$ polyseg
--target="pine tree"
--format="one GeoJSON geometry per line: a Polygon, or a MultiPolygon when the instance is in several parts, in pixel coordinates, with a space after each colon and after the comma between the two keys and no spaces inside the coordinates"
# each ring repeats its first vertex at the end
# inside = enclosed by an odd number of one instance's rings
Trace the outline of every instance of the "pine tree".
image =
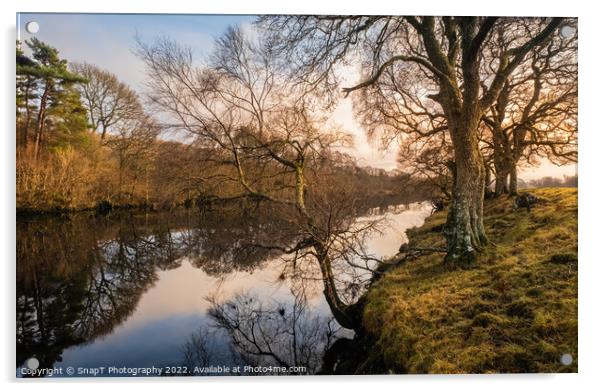
{"type": "MultiPolygon", "coordinates": [[[[31,58],[26,56],[17,48],[17,79],[26,80],[33,87],[35,92],[30,96],[26,94],[23,106],[28,108],[30,100],[37,101],[37,110],[33,135],[34,147],[34,156],[38,157],[43,146],[48,146],[49,139],[55,138],[56,135],[48,136],[48,124],[60,124],[58,128],[65,132],[64,126],[68,123],[81,125],[77,117],[81,116],[80,109],[73,106],[77,100],[73,94],[78,94],[72,87],[77,83],[85,81],[82,77],[69,71],[67,67],[67,61],[59,57],[58,50],[35,38],[25,42],[32,53],[31,58]],[[52,104],[55,112],[68,116],[75,114],[76,118],[55,118],[49,121],[49,108],[52,104]],[[58,110],[59,101],[69,101],[74,111],[66,107],[58,110]]],[[[29,117],[25,122],[26,127],[22,137],[25,141],[29,136],[29,117]]],[[[26,117],[31,115],[31,110],[25,109],[26,117]]],[[[73,129],[68,132],[78,131],[73,129]]],[[[83,109],[80,102],[79,107],[83,109]]]]}
{"type": "Polygon", "coordinates": [[[51,130],[47,139],[48,148],[52,151],[57,151],[66,149],[70,147],[82,147],[88,144],[89,140],[88,126],[86,109],[83,106],[78,91],[72,86],[64,88],[53,95],[49,101],[46,122],[46,127],[51,130]]]}
{"type": "Polygon", "coordinates": [[[16,111],[18,143],[18,153],[22,148],[27,148],[30,136],[30,128],[32,123],[32,119],[36,116],[37,107],[34,101],[37,99],[38,78],[34,76],[34,70],[36,63],[30,58],[23,53],[20,42],[17,42],[16,53],[16,111]]]}

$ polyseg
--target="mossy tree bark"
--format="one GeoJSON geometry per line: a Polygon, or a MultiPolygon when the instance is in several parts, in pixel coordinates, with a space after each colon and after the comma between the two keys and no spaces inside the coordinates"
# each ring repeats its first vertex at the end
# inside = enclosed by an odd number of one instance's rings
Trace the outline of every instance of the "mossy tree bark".
{"type": "Polygon", "coordinates": [[[470,132],[462,132],[461,138],[466,142],[456,143],[455,153],[456,157],[456,170],[453,196],[448,215],[446,227],[447,251],[446,261],[470,262],[476,260],[476,254],[487,242],[483,221],[483,202],[485,186],[485,180],[483,160],[479,150],[477,141],[470,139],[474,137],[470,132]]]}
{"type": "MultiPolygon", "coordinates": [[[[453,99],[445,99],[445,94],[442,103],[447,107],[451,135],[454,149],[455,165],[453,195],[447,219],[445,232],[447,243],[447,251],[446,260],[459,263],[468,263],[476,260],[476,255],[487,242],[487,238],[483,222],[483,203],[485,187],[485,167],[479,146],[478,127],[482,113],[478,105],[456,105],[453,99]]],[[[474,92],[469,92],[464,94],[465,101],[478,94],[478,89],[474,92]]]]}
{"type": "MultiPolygon", "coordinates": [[[[483,204],[485,185],[484,161],[479,146],[479,125],[484,114],[504,92],[504,87],[510,74],[524,59],[528,52],[546,40],[561,23],[561,19],[554,19],[536,36],[517,49],[512,58],[507,52],[501,57],[499,68],[490,86],[481,93],[482,83],[480,75],[481,55],[481,48],[494,25],[496,18],[487,18],[479,25],[476,18],[459,18],[458,25],[461,76],[457,74],[454,60],[450,61],[449,53],[445,54],[437,39],[432,18],[423,18],[422,24],[411,18],[411,23],[421,35],[428,55],[439,79],[440,92],[432,98],[442,106],[446,118],[453,145],[455,161],[454,190],[446,227],[447,252],[446,260],[456,263],[469,263],[475,261],[478,253],[488,241],[483,222],[483,204]]],[[[516,158],[513,163],[510,171],[511,177],[510,192],[516,185],[516,158]]]]}

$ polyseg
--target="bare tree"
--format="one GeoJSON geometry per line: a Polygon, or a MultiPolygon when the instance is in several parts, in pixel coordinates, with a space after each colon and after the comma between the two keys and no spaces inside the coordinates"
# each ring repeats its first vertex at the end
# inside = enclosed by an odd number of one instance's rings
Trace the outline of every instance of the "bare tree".
{"type": "Polygon", "coordinates": [[[236,352],[242,355],[246,361],[256,365],[276,365],[286,367],[306,367],[308,375],[315,373],[320,369],[322,362],[322,353],[328,349],[338,336],[339,327],[332,318],[310,315],[307,310],[307,300],[303,291],[292,290],[294,300],[290,303],[277,303],[267,306],[258,297],[247,294],[241,294],[232,299],[222,303],[215,298],[208,298],[212,305],[209,314],[218,328],[226,331],[236,352]]]}
{"type": "Polygon", "coordinates": [[[518,19],[504,19],[509,26],[504,32],[513,43],[507,50],[499,52],[493,72],[484,77],[481,54],[491,39],[491,31],[499,21],[494,17],[392,17],[370,16],[271,16],[263,18],[263,23],[275,36],[274,40],[289,63],[298,66],[294,70],[302,83],[332,94],[340,82],[335,65],[345,61],[349,62],[360,57],[365,72],[365,81],[342,90],[347,94],[359,90],[376,91],[391,78],[402,79],[412,72],[422,75],[427,83],[418,94],[395,92],[390,106],[399,108],[401,115],[400,128],[404,129],[412,117],[425,118],[410,126],[410,131],[422,131],[430,121],[432,131],[438,130],[441,118],[452,142],[455,162],[455,183],[446,232],[448,247],[447,259],[453,261],[471,261],[487,241],[483,220],[483,200],[485,184],[485,169],[479,146],[479,125],[483,115],[495,101],[509,76],[533,50],[539,50],[562,23],[562,19],[540,20],[536,29],[518,19]]]}
{"type": "Polygon", "coordinates": [[[81,84],[80,88],[82,97],[88,112],[89,119],[93,132],[98,132],[103,141],[109,131],[115,130],[114,127],[118,127],[120,122],[126,122],[134,118],[139,117],[143,110],[136,93],[129,87],[125,84],[119,81],[115,75],[99,68],[97,66],[86,63],[78,64],[76,63],[71,65],[73,71],[85,78],[85,82],[81,84]]]}
{"type": "Polygon", "coordinates": [[[72,69],[86,79],[79,87],[82,99],[87,109],[88,117],[93,132],[99,133],[102,141],[112,150],[116,157],[118,174],[117,191],[123,202],[131,201],[127,196],[135,193],[133,187],[143,182],[145,203],[149,203],[150,175],[156,151],[155,141],[161,130],[158,125],[150,116],[145,113],[137,93],[125,84],[119,81],[114,74],[87,63],[79,64],[72,64],[72,69]],[[125,182],[129,185],[131,189],[124,189],[125,182]]]}
{"type": "MultiPolygon", "coordinates": [[[[115,154],[118,166],[118,191],[121,197],[124,191],[124,184],[132,187],[139,183],[143,183],[145,199],[147,205],[149,201],[150,179],[150,172],[154,164],[156,153],[156,146],[155,141],[161,130],[157,123],[152,118],[140,112],[137,117],[133,118],[123,119],[114,125],[112,134],[106,139],[106,144],[115,154]]],[[[134,194],[133,188],[125,193],[128,194],[134,194]]]]}
{"type": "MultiPolygon", "coordinates": [[[[496,181],[495,191],[497,195],[504,193],[516,194],[518,189],[517,166],[522,162],[535,163],[537,158],[544,158],[560,165],[577,159],[577,37],[576,33],[569,37],[555,36],[540,50],[530,53],[525,60],[505,82],[495,103],[484,115],[483,122],[491,135],[483,140],[490,148],[496,174],[496,181]]],[[[495,32],[490,51],[505,51],[512,43],[507,41],[503,31],[506,25],[500,25],[495,32]]],[[[485,55],[492,68],[497,57],[486,53],[485,55]]],[[[576,29],[576,25],[567,20],[566,27],[576,29]]]]}
{"type": "Polygon", "coordinates": [[[291,211],[290,222],[297,227],[301,240],[290,247],[267,245],[263,246],[293,257],[293,262],[314,259],[319,264],[326,299],[337,321],[344,327],[353,328],[359,326],[359,311],[341,298],[333,267],[342,254],[359,242],[362,232],[373,228],[373,223],[353,228],[352,210],[355,204],[343,198],[351,193],[343,187],[335,189],[319,185],[319,177],[325,177],[321,167],[335,167],[324,164],[338,155],[332,149],[349,144],[349,137],[337,130],[328,130],[323,119],[311,111],[311,97],[297,95],[285,76],[277,67],[271,46],[258,44],[245,38],[240,30],[232,29],[217,41],[217,49],[208,67],[194,67],[191,52],[164,38],[153,45],[140,44],[139,54],[147,65],[150,78],[150,99],[171,118],[170,128],[193,136],[195,145],[214,150],[207,160],[223,165],[223,171],[211,175],[224,182],[237,184],[238,193],[231,197],[243,197],[275,203],[291,211]]]}

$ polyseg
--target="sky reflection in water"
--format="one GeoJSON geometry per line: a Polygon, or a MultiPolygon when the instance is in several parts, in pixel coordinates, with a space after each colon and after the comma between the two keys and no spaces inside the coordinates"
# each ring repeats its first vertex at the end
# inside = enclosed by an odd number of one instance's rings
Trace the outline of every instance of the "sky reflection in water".
{"type": "MultiPolygon", "coordinates": [[[[185,345],[195,333],[211,333],[211,344],[215,354],[206,357],[205,364],[231,365],[233,358],[227,334],[216,330],[215,323],[207,314],[212,305],[206,298],[216,296],[223,300],[231,300],[241,293],[245,293],[261,302],[261,308],[284,308],[294,301],[289,280],[281,281],[282,263],[279,258],[270,258],[256,266],[241,270],[232,270],[226,273],[209,273],[202,267],[194,267],[195,261],[185,254],[172,266],[155,271],[155,278],[139,297],[131,297],[134,308],[130,314],[106,333],[93,334],[89,341],[75,341],[65,343],[64,350],[46,361],[42,360],[42,364],[55,360],[54,367],[84,367],[117,366],[138,367],[147,366],[182,365],[185,345]]],[[[385,228],[381,234],[375,233],[367,241],[366,246],[376,257],[388,257],[394,255],[399,247],[406,240],[405,229],[421,224],[430,211],[427,205],[414,204],[407,206],[397,206],[382,210],[376,209],[357,220],[381,218],[383,213],[387,220],[385,228]]],[[[307,306],[303,316],[318,316],[324,320],[331,314],[318,286],[307,293],[307,306]]],[[[114,242],[104,240],[106,253],[113,253],[118,250],[114,242]]],[[[174,243],[182,239],[182,232],[176,229],[168,232],[174,243]]],[[[25,359],[29,352],[18,344],[18,357],[25,359]]],[[[18,281],[26,298],[29,284],[18,281]]],[[[32,340],[40,339],[32,333],[32,340]]],[[[26,264],[28,260],[19,259],[26,264]]]]}

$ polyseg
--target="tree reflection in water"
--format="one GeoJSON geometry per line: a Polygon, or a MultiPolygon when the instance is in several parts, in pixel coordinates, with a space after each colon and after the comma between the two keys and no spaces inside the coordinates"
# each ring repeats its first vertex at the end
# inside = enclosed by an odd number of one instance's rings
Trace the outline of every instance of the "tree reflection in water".
{"type": "Polygon", "coordinates": [[[112,332],[115,326],[126,320],[135,309],[140,298],[156,281],[158,272],[179,267],[184,259],[189,259],[194,266],[213,276],[219,276],[234,271],[248,271],[269,258],[273,251],[249,247],[247,243],[254,238],[284,238],[289,232],[286,227],[276,225],[278,220],[269,221],[270,213],[264,211],[254,216],[243,216],[234,208],[206,213],[153,214],[137,216],[123,215],[107,218],[82,215],[65,218],[21,219],[17,221],[17,290],[16,299],[17,321],[16,327],[17,367],[22,366],[25,360],[35,356],[43,368],[51,368],[55,362],[60,362],[62,351],[68,347],[85,343],[112,332]]]}
{"type": "Polygon", "coordinates": [[[218,328],[224,330],[230,338],[231,346],[247,364],[254,366],[305,367],[308,374],[316,373],[320,369],[323,354],[339,336],[341,329],[332,316],[325,317],[313,314],[308,309],[307,299],[304,292],[293,288],[291,292],[294,299],[291,303],[279,302],[270,305],[249,294],[241,294],[224,302],[219,302],[214,298],[210,298],[212,305],[209,314],[218,328]]]}
{"type": "MultiPolygon", "coordinates": [[[[211,352],[213,360],[263,365],[306,366],[310,374],[319,370],[322,354],[340,334],[339,326],[333,319],[313,314],[308,305],[308,297],[318,294],[322,290],[320,270],[316,263],[303,261],[308,249],[285,255],[279,250],[301,240],[296,226],[288,221],[286,213],[266,206],[251,214],[238,205],[217,208],[214,212],[183,211],[176,213],[139,215],[123,214],[101,217],[82,214],[68,218],[18,218],[17,223],[17,321],[16,328],[17,352],[16,367],[20,368],[29,357],[37,357],[41,368],[50,368],[62,359],[63,351],[68,347],[85,344],[110,333],[134,312],[142,295],[157,282],[159,272],[179,268],[185,259],[209,276],[220,278],[236,271],[251,272],[270,258],[270,267],[281,267],[280,282],[292,286],[291,300],[279,303],[259,301],[258,297],[248,293],[222,300],[213,297],[210,315],[214,322],[213,332],[219,331],[229,338],[232,351],[228,353],[216,348],[203,350],[207,346],[206,329],[190,339],[183,361],[206,363],[211,352]]],[[[339,235],[340,240],[332,253],[337,257],[335,274],[347,301],[353,302],[366,287],[374,264],[365,248],[345,244],[345,235],[339,235]]],[[[375,209],[368,212],[380,215],[383,211],[375,209]]]]}

